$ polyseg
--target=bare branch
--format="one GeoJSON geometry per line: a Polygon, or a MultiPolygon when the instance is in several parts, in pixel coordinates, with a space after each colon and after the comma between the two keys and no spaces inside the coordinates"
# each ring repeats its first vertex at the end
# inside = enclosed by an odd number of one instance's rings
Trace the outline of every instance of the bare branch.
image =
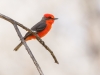
{"type": "Polygon", "coordinates": [[[52,50],[46,45],[44,41],[41,40],[43,39],[40,39],[38,35],[35,33],[33,33],[37,36],[37,40],[48,50],[54,59],[55,61],[55,63],[59,64],[59,63],[56,58],[52,50]]]}
{"type": "Polygon", "coordinates": [[[16,31],[21,41],[25,47],[28,53],[32,59],[37,68],[37,69],[40,74],[40,75],[44,75],[40,67],[32,53],[30,49],[23,38],[18,28],[16,23],[13,24],[16,31]]]}
{"type": "Polygon", "coordinates": [[[45,41],[41,41],[43,40],[33,31],[23,25],[12,19],[2,14],[0,14],[0,18],[2,18],[8,21],[13,24],[14,23],[15,23],[19,26],[26,30],[27,31],[28,31],[34,34],[35,37],[36,35],[36,39],[48,50],[54,59],[55,61],[55,63],[59,64],[59,63],[56,58],[54,54],[50,48],[43,42],[45,41]]]}

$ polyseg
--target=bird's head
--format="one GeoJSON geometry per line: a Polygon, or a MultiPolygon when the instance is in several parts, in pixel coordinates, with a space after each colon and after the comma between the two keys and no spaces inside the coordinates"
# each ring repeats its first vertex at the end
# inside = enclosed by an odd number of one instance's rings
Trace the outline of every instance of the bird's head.
{"type": "Polygon", "coordinates": [[[54,15],[50,14],[44,14],[44,18],[48,20],[51,20],[49,19],[53,20],[57,20],[59,18],[55,18],[54,15]]]}
{"type": "Polygon", "coordinates": [[[47,22],[45,23],[52,24],[53,24],[54,20],[57,20],[59,18],[55,18],[52,14],[44,14],[44,15],[42,19],[43,20],[47,22]]]}

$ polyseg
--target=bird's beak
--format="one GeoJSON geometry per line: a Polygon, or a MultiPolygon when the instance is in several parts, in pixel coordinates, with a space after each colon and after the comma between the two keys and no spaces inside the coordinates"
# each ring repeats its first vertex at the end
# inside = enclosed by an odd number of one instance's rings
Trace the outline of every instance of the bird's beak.
{"type": "Polygon", "coordinates": [[[54,20],[57,20],[59,18],[54,18],[54,20]]]}

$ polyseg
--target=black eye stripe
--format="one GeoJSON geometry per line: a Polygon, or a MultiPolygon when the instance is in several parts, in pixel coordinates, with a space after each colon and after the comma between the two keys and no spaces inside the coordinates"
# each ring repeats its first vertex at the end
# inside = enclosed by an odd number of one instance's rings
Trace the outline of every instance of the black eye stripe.
{"type": "Polygon", "coordinates": [[[47,17],[50,18],[52,17],[47,17]]]}
{"type": "Polygon", "coordinates": [[[52,17],[48,17],[48,19],[54,19],[52,17]]]}

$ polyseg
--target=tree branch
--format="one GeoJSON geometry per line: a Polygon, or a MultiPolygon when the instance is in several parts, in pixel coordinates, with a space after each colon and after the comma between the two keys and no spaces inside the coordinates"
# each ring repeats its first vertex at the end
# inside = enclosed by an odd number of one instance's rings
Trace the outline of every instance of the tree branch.
{"type": "Polygon", "coordinates": [[[50,48],[43,42],[45,41],[41,41],[43,40],[33,31],[23,25],[12,19],[2,14],[0,14],[0,18],[4,19],[8,21],[13,24],[14,23],[15,23],[19,26],[26,30],[26,31],[30,32],[34,34],[35,37],[36,35],[36,39],[48,50],[54,59],[55,61],[55,63],[59,64],[59,63],[56,58],[54,54],[50,48]]]}
{"type": "Polygon", "coordinates": [[[30,49],[23,38],[18,28],[16,23],[14,21],[14,24],[13,24],[16,31],[19,37],[26,49],[28,53],[32,59],[34,63],[35,64],[37,69],[40,74],[40,75],[44,75],[40,67],[32,53],[30,49]]]}

